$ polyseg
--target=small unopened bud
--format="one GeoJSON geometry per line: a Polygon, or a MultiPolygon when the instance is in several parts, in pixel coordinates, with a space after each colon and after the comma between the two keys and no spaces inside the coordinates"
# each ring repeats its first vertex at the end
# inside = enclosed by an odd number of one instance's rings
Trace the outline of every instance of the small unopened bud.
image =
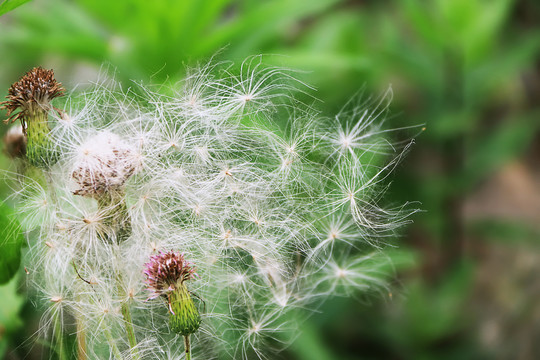
{"type": "Polygon", "coordinates": [[[4,151],[9,157],[13,159],[18,158],[22,158],[26,155],[26,150],[27,140],[23,132],[23,129],[21,125],[10,128],[4,137],[3,141],[5,146],[4,151]]]}

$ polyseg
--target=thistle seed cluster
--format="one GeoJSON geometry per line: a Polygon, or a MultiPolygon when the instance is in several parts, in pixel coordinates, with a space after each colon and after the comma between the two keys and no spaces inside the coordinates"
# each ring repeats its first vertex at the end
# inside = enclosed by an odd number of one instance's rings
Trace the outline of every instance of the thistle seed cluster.
{"type": "Polygon", "coordinates": [[[126,181],[135,171],[139,166],[139,160],[136,149],[121,139],[117,135],[104,131],[88,139],[86,143],[81,145],[81,150],[77,159],[73,167],[72,176],[77,184],[77,188],[72,192],[77,195],[95,197],[99,197],[109,193],[121,191],[126,181]]]}
{"type": "Polygon", "coordinates": [[[262,66],[259,56],[244,61],[238,73],[225,66],[207,66],[193,71],[167,94],[142,86],[126,92],[110,84],[98,84],[91,91],[65,99],[63,107],[47,134],[55,149],[53,166],[41,167],[48,183],[26,178],[17,192],[19,205],[29,237],[30,249],[25,264],[48,309],[42,328],[59,345],[62,333],[77,334],[80,352],[92,359],[176,359],[184,356],[179,335],[191,334],[193,359],[229,358],[272,358],[277,345],[292,338],[298,316],[332,296],[384,289],[384,241],[415,212],[406,205],[383,207],[380,200],[387,186],[386,180],[408,146],[392,142],[383,124],[389,98],[350,105],[330,119],[294,98],[308,89],[282,69],[262,66]],[[194,263],[199,276],[194,280],[194,263]]]}

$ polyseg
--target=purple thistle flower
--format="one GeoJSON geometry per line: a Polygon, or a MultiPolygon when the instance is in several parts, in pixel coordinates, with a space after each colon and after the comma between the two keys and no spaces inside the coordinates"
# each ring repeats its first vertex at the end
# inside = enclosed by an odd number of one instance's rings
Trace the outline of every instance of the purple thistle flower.
{"type": "Polygon", "coordinates": [[[152,292],[148,299],[153,299],[179,288],[183,285],[184,281],[193,279],[196,275],[196,269],[193,264],[185,260],[184,255],[173,251],[164,252],[160,251],[158,254],[150,257],[150,261],[145,264],[144,273],[147,277],[148,290],[152,292]]]}

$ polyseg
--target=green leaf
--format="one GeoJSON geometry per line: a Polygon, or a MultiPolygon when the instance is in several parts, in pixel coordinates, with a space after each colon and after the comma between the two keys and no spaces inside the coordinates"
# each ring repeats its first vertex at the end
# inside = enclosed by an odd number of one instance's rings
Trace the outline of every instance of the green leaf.
{"type": "MultiPolygon", "coordinates": [[[[336,358],[336,354],[332,354],[332,350],[325,345],[325,340],[320,332],[314,323],[308,321],[307,323],[302,326],[302,330],[298,337],[295,340],[290,350],[300,360],[330,360],[336,358]]],[[[294,338],[297,334],[292,332],[287,334],[288,338],[294,338]]]]}
{"type": "Polygon", "coordinates": [[[497,219],[487,218],[473,221],[468,226],[469,232],[478,238],[486,241],[492,243],[504,244],[510,246],[521,246],[524,248],[529,248],[533,251],[537,251],[540,244],[538,240],[540,237],[540,229],[530,222],[525,220],[497,219]]]}
{"type": "Polygon", "coordinates": [[[488,134],[484,134],[471,149],[465,165],[465,171],[462,179],[464,187],[471,187],[487,175],[494,172],[505,164],[520,156],[528,147],[534,138],[535,131],[539,126],[538,120],[539,112],[532,112],[522,117],[515,117],[510,121],[502,124],[488,134]]]}
{"type": "Polygon", "coordinates": [[[2,336],[0,336],[0,358],[3,358],[10,342],[9,336],[15,333],[19,328],[23,326],[23,322],[20,316],[20,312],[25,302],[23,296],[17,293],[18,283],[17,278],[13,278],[9,283],[0,286],[0,297],[2,300],[2,305],[0,308],[0,329],[2,329],[2,336]]]}
{"type": "Polygon", "coordinates": [[[466,74],[466,79],[465,98],[470,106],[482,106],[491,102],[493,98],[493,94],[500,94],[503,86],[513,79],[519,78],[527,68],[532,67],[540,52],[540,30],[532,30],[511,39],[513,43],[510,43],[503,48],[493,52],[481,62],[471,67],[466,74]]]}
{"type": "Polygon", "coordinates": [[[15,218],[11,209],[7,205],[3,204],[0,207],[0,226],[1,230],[0,243],[0,284],[3,284],[7,282],[15,275],[19,268],[21,259],[21,248],[24,243],[24,238],[20,224],[15,218]]]}
{"type": "Polygon", "coordinates": [[[1,16],[10,11],[11,11],[27,2],[31,1],[29,0],[6,0],[0,4],[0,16],[1,16]]]}
{"type": "Polygon", "coordinates": [[[412,337],[416,343],[426,345],[446,338],[460,329],[466,321],[463,309],[471,290],[474,267],[472,263],[465,261],[455,265],[454,269],[447,272],[444,278],[438,286],[434,287],[417,280],[408,285],[408,297],[405,304],[406,308],[406,323],[402,325],[407,329],[407,333],[403,333],[402,328],[397,326],[395,330],[403,334],[395,334],[409,340],[403,340],[410,343],[412,337]]]}

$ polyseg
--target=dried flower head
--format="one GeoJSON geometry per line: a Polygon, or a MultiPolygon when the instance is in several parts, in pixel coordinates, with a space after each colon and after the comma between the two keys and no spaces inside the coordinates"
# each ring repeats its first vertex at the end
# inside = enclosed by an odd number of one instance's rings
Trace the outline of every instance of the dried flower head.
{"type": "Polygon", "coordinates": [[[0,102],[0,108],[7,110],[8,117],[5,122],[13,122],[20,119],[23,126],[23,131],[26,132],[26,117],[38,111],[48,112],[51,108],[50,101],[55,98],[64,95],[64,89],[61,84],[54,78],[54,71],[37,67],[28,72],[9,88],[7,101],[0,102]],[[20,111],[15,113],[18,108],[20,111]]]}
{"type": "Polygon", "coordinates": [[[193,333],[198,330],[201,320],[199,313],[184,282],[194,278],[196,274],[196,270],[191,263],[185,260],[183,254],[177,253],[173,251],[167,252],[160,252],[156,255],[150,257],[150,261],[146,263],[144,273],[147,277],[148,289],[152,292],[149,299],[157,298],[161,295],[166,296],[171,315],[170,320],[171,329],[177,333],[186,336],[193,333]]]}
{"type": "Polygon", "coordinates": [[[10,87],[7,98],[9,100],[0,103],[0,109],[7,109],[8,118],[4,121],[7,123],[20,119],[23,133],[27,138],[26,157],[30,164],[37,167],[46,168],[51,166],[57,162],[59,155],[55,147],[50,138],[49,111],[54,108],[60,114],[62,112],[51,105],[51,100],[64,94],[64,90],[61,84],[55,80],[53,70],[46,70],[40,67],[33,69],[27,73],[17,82],[10,87]]]}

